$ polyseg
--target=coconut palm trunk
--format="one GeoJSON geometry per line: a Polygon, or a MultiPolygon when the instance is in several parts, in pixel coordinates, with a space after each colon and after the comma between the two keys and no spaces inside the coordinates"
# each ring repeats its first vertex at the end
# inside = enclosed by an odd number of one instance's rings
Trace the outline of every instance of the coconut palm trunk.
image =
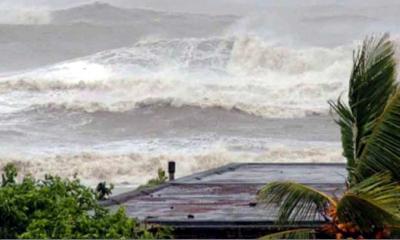
{"type": "Polygon", "coordinates": [[[354,54],[353,68],[350,76],[348,95],[348,104],[344,103],[340,97],[336,102],[330,101],[331,108],[337,117],[335,121],[340,125],[343,155],[347,160],[346,164],[348,172],[345,192],[338,198],[329,195],[316,189],[294,182],[272,182],[263,187],[257,198],[268,205],[279,206],[278,223],[286,224],[304,219],[311,220],[323,219],[327,223],[318,229],[293,229],[269,235],[265,238],[313,238],[317,232],[335,238],[382,238],[391,236],[392,232],[400,226],[400,170],[400,93],[396,81],[396,61],[394,55],[394,45],[386,34],[378,38],[374,37],[366,38],[363,43],[354,54]]]}

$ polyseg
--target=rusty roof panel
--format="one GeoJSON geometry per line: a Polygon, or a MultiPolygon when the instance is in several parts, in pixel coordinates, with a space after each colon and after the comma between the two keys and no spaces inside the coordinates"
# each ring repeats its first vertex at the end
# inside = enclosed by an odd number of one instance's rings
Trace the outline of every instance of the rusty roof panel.
{"type": "Polygon", "coordinates": [[[223,168],[212,171],[191,176],[178,180],[178,182],[187,183],[264,183],[274,181],[294,181],[302,183],[344,183],[346,175],[346,172],[343,164],[272,164],[251,163],[245,164],[230,165],[223,168]]]}
{"type": "MultiPolygon", "coordinates": [[[[302,182],[328,193],[339,194],[343,191],[346,171],[344,164],[250,164],[232,164],[216,169],[178,179],[148,191],[136,191],[112,198],[110,204],[119,204],[125,206],[129,215],[151,223],[166,223],[177,222],[190,224],[211,222],[228,223],[248,223],[263,222],[271,224],[276,220],[277,208],[271,207],[267,208],[261,204],[256,204],[256,193],[265,183],[278,180],[286,180],[302,182]]],[[[311,219],[301,219],[301,222],[307,222],[311,219]]]]}

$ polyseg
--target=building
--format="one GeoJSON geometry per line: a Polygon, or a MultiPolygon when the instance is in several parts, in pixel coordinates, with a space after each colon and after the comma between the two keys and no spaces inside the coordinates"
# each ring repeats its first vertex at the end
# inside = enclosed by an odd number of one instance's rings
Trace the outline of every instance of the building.
{"type": "MultiPolygon", "coordinates": [[[[284,163],[280,164],[256,163],[236,163],[174,180],[151,189],[132,191],[110,198],[105,204],[112,207],[121,205],[126,207],[128,215],[135,217],[148,224],[161,224],[173,227],[176,238],[247,238],[258,237],[270,232],[279,231],[275,223],[277,212],[277,207],[267,207],[262,204],[257,203],[256,198],[257,191],[268,182],[280,180],[288,180],[306,184],[331,194],[339,195],[343,192],[345,185],[346,172],[344,164],[313,163],[284,163]]],[[[301,227],[314,227],[319,225],[324,221],[312,221],[304,219],[288,226],[288,228],[301,227]]]]}

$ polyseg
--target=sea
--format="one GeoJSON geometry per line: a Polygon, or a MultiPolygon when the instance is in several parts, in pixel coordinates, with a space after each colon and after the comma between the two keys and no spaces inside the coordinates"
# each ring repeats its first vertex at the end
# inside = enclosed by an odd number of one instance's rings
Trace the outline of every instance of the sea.
{"type": "Polygon", "coordinates": [[[0,167],[10,162],[16,164],[22,176],[28,174],[42,178],[46,172],[68,178],[77,175],[85,184],[93,185],[102,180],[121,186],[136,186],[155,176],[158,168],[166,168],[168,161],[176,161],[178,177],[235,162],[343,162],[339,129],[326,101],[347,98],[347,88],[355,49],[367,35],[389,32],[395,43],[400,42],[400,1],[338,0],[277,1],[273,0],[112,0],[105,1],[71,0],[1,0],[0,5],[0,167]]]}

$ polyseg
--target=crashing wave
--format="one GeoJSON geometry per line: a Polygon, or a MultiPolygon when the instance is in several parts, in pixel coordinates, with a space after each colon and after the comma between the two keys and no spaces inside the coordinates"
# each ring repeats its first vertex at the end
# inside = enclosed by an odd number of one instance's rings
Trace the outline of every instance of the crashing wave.
{"type": "Polygon", "coordinates": [[[18,97],[29,99],[24,108],[43,106],[60,106],[69,109],[88,111],[125,111],[148,104],[166,103],[173,106],[221,107],[227,109],[236,109],[256,115],[268,117],[296,117],[303,116],[310,112],[323,113],[327,111],[326,100],[335,98],[345,89],[351,64],[351,51],[348,47],[328,48],[308,48],[298,49],[278,46],[254,37],[222,37],[220,38],[196,38],[184,39],[142,40],[131,47],[100,52],[94,55],[50,66],[29,72],[16,75],[0,80],[1,98],[12,100],[14,92],[19,92],[18,97]]]}

